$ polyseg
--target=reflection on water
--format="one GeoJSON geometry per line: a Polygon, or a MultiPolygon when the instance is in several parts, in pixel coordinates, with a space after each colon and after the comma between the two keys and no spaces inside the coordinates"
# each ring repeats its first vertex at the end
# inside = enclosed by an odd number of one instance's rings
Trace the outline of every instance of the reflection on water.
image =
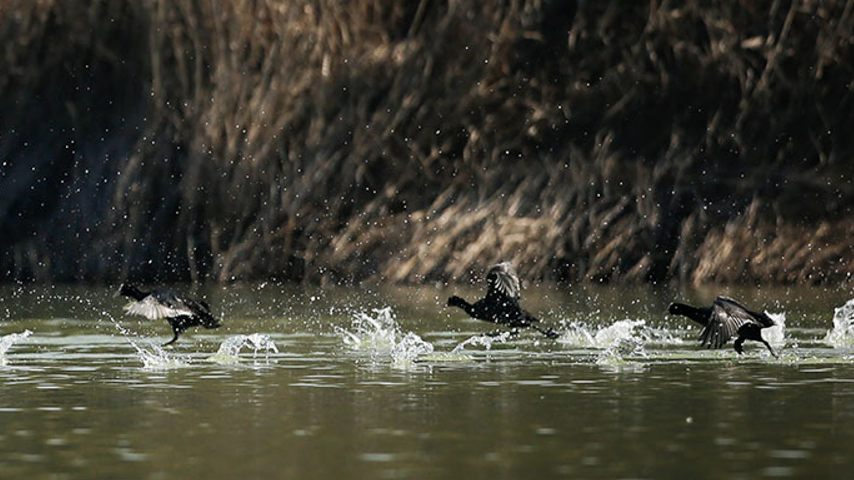
{"type": "Polygon", "coordinates": [[[801,300],[781,291],[741,292],[755,304],[766,304],[781,328],[762,332],[782,353],[775,360],[762,345],[748,342],[744,357],[730,350],[700,350],[696,341],[699,328],[662,314],[675,293],[613,289],[571,292],[533,288],[526,302],[548,322],[565,328],[558,342],[533,334],[485,336],[494,326],[461,318],[458,311],[443,308],[444,291],[427,289],[378,291],[360,295],[334,290],[303,292],[265,285],[208,292],[225,325],[217,331],[192,330],[171,348],[158,346],[170,333],[166,324],[121,317],[121,307],[106,290],[38,289],[1,292],[0,357],[6,363],[0,370],[0,478],[50,477],[65,478],[382,478],[689,477],[847,477],[854,463],[849,453],[854,434],[854,342],[849,341],[854,304],[846,304],[845,292],[803,291],[801,300]]]}

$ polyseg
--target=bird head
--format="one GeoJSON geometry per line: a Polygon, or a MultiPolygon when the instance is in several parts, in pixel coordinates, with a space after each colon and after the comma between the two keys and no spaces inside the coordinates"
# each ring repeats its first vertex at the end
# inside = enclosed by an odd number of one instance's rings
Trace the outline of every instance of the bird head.
{"type": "Polygon", "coordinates": [[[447,306],[460,307],[466,303],[461,297],[456,296],[453,296],[449,297],[447,302],[447,306]]]}

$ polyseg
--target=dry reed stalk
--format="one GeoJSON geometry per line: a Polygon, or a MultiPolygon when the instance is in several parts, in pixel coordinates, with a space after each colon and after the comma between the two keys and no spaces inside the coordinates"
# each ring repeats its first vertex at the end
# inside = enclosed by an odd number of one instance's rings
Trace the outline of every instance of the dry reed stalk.
{"type": "Polygon", "coordinates": [[[846,235],[852,224],[854,94],[851,87],[852,0],[747,2],[724,5],[523,0],[494,3],[351,1],[290,2],[109,1],[89,2],[4,2],[0,7],[0,36],[6,46],[0,58],[0,155],[0,277],[94,281],[122,277],[227,281],[257,279],[357,281],[369,277],[399,282],[472,278],[493,261],[512,258],[525,278],[576,281],[727,281],[824,282],[848,280],[852,267],[846,235]]]}

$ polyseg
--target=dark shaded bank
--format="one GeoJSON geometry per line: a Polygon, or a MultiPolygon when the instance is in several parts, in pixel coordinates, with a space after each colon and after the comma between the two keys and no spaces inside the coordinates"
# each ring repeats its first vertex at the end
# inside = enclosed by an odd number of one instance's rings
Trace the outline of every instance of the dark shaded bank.
{"type": "Polygon", "coordinates": [[[0,13],[0,278],[8,280],[210,279],[355,280],[366,278],[407,282],[469,277],[497,259],[513,259],[524,278],[575,281],[629,281],[838,283],[848,281],[854,269],[854,157],[854,66],[854,1],[738,2],[716,7],[703,2],[569,2],[553,0],[498,2],[384,2],[376,0],[294,2],[94,1],[4,1],[0,13]]]}

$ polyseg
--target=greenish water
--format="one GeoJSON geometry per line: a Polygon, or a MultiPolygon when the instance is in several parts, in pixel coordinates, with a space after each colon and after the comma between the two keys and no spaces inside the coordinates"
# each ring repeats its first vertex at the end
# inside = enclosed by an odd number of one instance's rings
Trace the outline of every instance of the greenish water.
{"type": "Polygon", "coordinates": [[[0,369],[0,478],[555,478],[850,478],[854,465],[854,338],[837,328],[834,342],[825,341],[835,310],[854,295],[846,290],[791,289],[727,290],[750,304],[785,316],[785,330],[765,333],[782,355],[773,360],[759,344],[747,343],[748,354],[739,358],[732,350],[700,351],[695,342],[698,330],[684,321],[662,314],[673,298],[709,302],[717,291],[676,292],[638,288],[559,289],[539,286],[526,290],[525,304],[550,323],[562,324],[566,333],[556,343],[530,333],[492,344],[477,335],[492,329],[442,305],[453,288],[364,289],[293,289],[270,285],[203,290],[225,327],[214,331],[192,330],[165,353],[156,346],[169,338],[167,323],[142,321],[122,315],[123,301],[102,288],[0,286],[0,334],[9,346],[0,369]],[[275,344],[216,354],[222,346],[251,334],[275,344]],[[14,343],[9,334],[26,330],[33,334],[14,343]]]}

